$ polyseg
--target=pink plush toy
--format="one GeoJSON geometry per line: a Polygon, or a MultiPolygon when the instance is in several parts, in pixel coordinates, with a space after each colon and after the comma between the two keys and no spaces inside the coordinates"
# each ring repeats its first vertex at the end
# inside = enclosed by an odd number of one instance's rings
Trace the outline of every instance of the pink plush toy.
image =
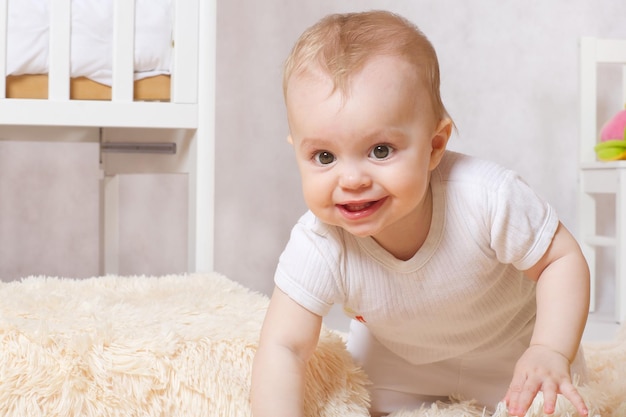
{"type": "Polygon", "coordinates": [[[600,160],[610,161],[615,160],[626,160],[626,110],[621,110],[602,127],[600,134],[600,142],[595,147],[596,154],[600,160]]]}

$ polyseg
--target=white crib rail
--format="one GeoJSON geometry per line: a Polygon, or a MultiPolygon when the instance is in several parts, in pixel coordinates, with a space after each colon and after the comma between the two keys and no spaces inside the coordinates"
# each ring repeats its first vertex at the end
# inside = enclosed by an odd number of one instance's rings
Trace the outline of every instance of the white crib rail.
{"type": "MultiPolygon", "coordinates": [[[[0,0],[0,80],[6,79],[7,67],[6,63],[7,51],[7,29],[8,8],[8,4],[7,0],[0,0]]],[[[6,98],[6,83],[0,83],[0,99],[6,98]]]]}
{"type": "Polygon", "coordinates": [[[55,0],[50,2],[49,50],[55,53],[49,53],[48,99],[54,101],[60,101],[69,100],[70,94],[70,53],[71,15],[71,4],[70,0],[55,0]]]}
{"type": "Polygon", "coordinates": [[[133,101],[134,44],[135,0],[114,0],[113,7],[114,15],[113,42],[112,73],[113,73],[112,86],[112,101],[133,101]]]}
{"type": "MultiPolygon", "coordinates": [[[[199,0],[180,0],[175,3],[174,26],[173,36],[175,44],[173,52],[171,83],[171,101],[178,103],[196,103],[198,99],[198,85],[201,81],[199,70],[199,55],[205,56],[208,54],[200,53],[200,37],[199,16],[205,25],[211,25],[211,30],[215,30],[213,18],[202,16],[199,0]]],[[[203,6],[209,7],[215,0],[209,1],[203,0],[203,6]]],[[[203,77],[211,77],[213,74],[202,74],[203,77]]],[[[209,13],[215,13],[214,9],[209,13]]],[[[212,61],[215,56],[211,56],[212,61]]]]}
{"type": "MultiPolygon", "coordinates": [[[[173,47],[170,103],[148,102],[134,102],[134,54],[135,0],[114,0],[114,18],[112,72],[112,101],[70,100],[71,8],[72,0],[51,0],[50,5],[50,50],[55,52],[49,54],[48,100],[6,99],[6,82],[0,82],[0,124],[24,125],[79,126],[92,126],[111,127],[115,126],[194,129],[198,127],[198,112],[199,54],[204,53],[200,48],[200,0],[172,0],[174,13],[173,20],[173,47]]],[[[0,80],[7,78],[7,42],[8,0],[0,0],[0,80]]],[[[202,24],[214,25],[214,17],[202,24]]],[[[210,78],[214,73],[206,74],[210,78]]]]}

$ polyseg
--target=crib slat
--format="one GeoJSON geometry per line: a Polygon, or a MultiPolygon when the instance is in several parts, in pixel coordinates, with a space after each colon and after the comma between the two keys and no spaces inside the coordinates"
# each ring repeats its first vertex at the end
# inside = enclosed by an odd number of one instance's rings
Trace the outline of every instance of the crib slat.
{"type": "MultiPolygon", "coordinates": [[[[0,0],[0,80],[6,80],[7,72],[7,47],[8,25],[8,0],[0,0]]],[[[0,82],[0,99],[6,98],[6,81],[0,82]]]]}
{"type": "Polygon", "coordinates": [[[174,0],[174,44],[172,66],[171,101],[177,103],[193,103],[197,102],[198,59],[199,51],[199,18],[198,16],[199,4],[198,0],[174,0]]]}
{"type": "Polygon", "coordinates": [[[112,101],[133,101],[134,64],[134,46],[135,10],[135,0],[114,0],[114,7],[113,49],[112,66],[112,101]]]}
{"type": "Polygon", "coordinates": [[[49,73],[48,98],[51,100],[59,101],[69,100],[70,94],[70,52],[71,0],[55,0],[50,2],[50,9],[49,50],[55,52],[48,55],[49,65],[49,73]]]}

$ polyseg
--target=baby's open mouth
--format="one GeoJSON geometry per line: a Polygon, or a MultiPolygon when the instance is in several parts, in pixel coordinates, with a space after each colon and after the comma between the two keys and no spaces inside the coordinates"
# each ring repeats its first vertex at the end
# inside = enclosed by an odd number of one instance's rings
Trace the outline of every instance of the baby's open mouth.
{"type": "Polygon", "coordinates": [[[336,206],[345,218],[349,220],[359,220],[367,218],[377,212],[384,204],[387,198],[388,197],[384,197],[384,198],[377,200],[343,203],[345,204],[338,204],[336,206]]]}
{"type": "Polygon", "coordinates": [[[369,202],[359,203],[347,204],[343,204],[342,207],[347,211],[352,212],[356,212],[364,210],[370,207],[376,203],[378,201],[373,201],[369,202]]]}

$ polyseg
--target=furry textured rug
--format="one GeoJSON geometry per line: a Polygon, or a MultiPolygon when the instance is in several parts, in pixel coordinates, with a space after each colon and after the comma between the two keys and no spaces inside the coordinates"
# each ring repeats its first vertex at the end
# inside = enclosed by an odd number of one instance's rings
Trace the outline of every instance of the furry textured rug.
{"type": "MultiPolygon", "coordinates": [[[[216,273],[155,277],[121,277],[111,276],[81,280],[34,277],[18,282],[0,283],[0,416],[75,416],[244,417],[251,415],[248,399],[251,363],[268,300],[265,296],[252,292],[216,273]]],[[[367,378],[351,361],[340,335],[325,329],[315,356],[309,365],[306,404],[307,415],[318,417],[367,417],[367,378]]],[[[613,343],[586,347],[591,380],[582,390],[595,415],[606,417],[626,416],[626,338],[623,333],[613,343]]],[[[393,417],[482,417],[488,415],[469,401],[456,401],[451,404],[440,404],[418,410],[405,410],[394,413],[393,417]]],[[[561,401],[555,417],[576,416],[567,402],[561,401]]],[[[529,416],[542,416],[539,398],[529,416]]],[[[506,410],[497,409],[495,416],[506,417],[506,410]]]]}

